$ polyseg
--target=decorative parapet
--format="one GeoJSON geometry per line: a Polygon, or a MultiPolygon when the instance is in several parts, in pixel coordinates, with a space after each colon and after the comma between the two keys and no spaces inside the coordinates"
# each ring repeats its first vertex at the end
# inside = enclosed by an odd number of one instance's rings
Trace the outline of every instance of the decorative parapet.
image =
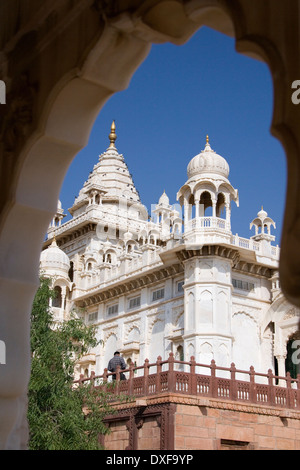
{"type": "Polygon", "coordinates": [[[126,281],[128,277],[132,276],[143,275],[147,272],[149,272],[154,269],[158,269],[164,265],[157,251],[151,251],[146,264],[143,256],[139,256],[131,259],[124,259],[118,266],[114,266],[108,263],[105,264],[105,268],[101,274],[101,276],[97,270],[93,273],[85,272],[81,274],[82,282],[85,282],[85,292],[88,294],[92,294],[95,290],[98,291],[100,283],[102,289],[112,284],[117,281],[122,283],[126,281]]]}
{"type": "Polygon", "coordinates": [[[79,296],[75,299],[79,306],[84,307],[104,301],[118,295],[123,295],[132,289],[142,288],[158,281],[164,280],[176,274],[181,273],[183,269],[180,263],[166,267],[164,267],[161,261],[161,267],[155,267],[151,270],[147,269],[142,273],[136,272],[131,274],[130,276],[124,275],[111,280],[106,283],[101,284],[101,288],[98,284],[86,290],[79,296]]]}
{"type": "MultiPolygon", "coordinates": [[[[127,373],[127,380],[120,380],[120,370],[116,370],[116,384],[115,388],[109,388],[112,402],[114,395],[132,396],[135,398],[157,396],[168,393],[175,393],[182,396],[199,397],[215,399],[221,399],[225,402],[229,400],[243,404],[267,406],[300,411],[300,373],[295,380],[289,373],[284,377],[275,376],[270,368],[267,374],[257,373],[251,365],[249,371],[236,369],[235,365],[232,363],[230,368],[218,367],[213,359],[210,365],[197,363],[192,355],[190,362],[174,360],[174,353],[170,353],[168,360],[164,360],[159,356],[156,363],[150,363],[147,358],[143,366],[136,367],[132,364],[129,368],[122,372],[127,373]],[[276,385],[277,382],[285,384],[285,386],[276,385]],[[209,370],[207,374],[201,372],[209,370]]],[[[105,388],[112,375],[105,369],[103,375],[97,376],[93,373],[89,378],[81,377],[75,384],[91,381],[95,387],[105,388]]]]}
{"type": "Polygon", "coordinates": [[[227,220],[217,217],[199,217],[191,220],[187,222],[185,226],[185,232],[196,229],[201,230],[205,230],[209,229],[225,231],[227,232],[230,231],[230,224],[227,220]]]}

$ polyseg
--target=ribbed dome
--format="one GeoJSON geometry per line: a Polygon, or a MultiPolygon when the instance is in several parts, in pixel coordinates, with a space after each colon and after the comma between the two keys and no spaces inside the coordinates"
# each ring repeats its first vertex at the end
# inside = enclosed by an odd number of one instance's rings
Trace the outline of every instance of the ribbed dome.
{"type": "Polygon", "coordinates": [[[40,269],[46,272],[50,270],[58,270],[62,271],[67,274],[70,268],[70,261],[67,255],[57,245],[56,240],[53,240],[50,246],[46,249],[42,251],[40,258],[40,269]]]}
{"type": "Polygon", "coordinates": [[[228,178],[229,172],[229,166],[226,160],[211,149],[207,138],[206,146],[204,150],[193,158],[188,165],[187,170],[188,177],[189,179],[197,175],[200,175],[204,173],[216,174],[228,178]]]}

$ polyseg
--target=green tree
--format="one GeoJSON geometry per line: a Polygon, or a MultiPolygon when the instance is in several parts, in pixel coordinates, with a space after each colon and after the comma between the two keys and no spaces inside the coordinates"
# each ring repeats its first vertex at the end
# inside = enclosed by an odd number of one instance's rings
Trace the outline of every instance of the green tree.
{"type": "Polygon", "coordinates": [[[101,448],[98,437],[100,433],[105,434],[107,429],[103,422],[104,415],[113,411],[107,403],[107,392],[95,389],[89,384],[83,384],[74,388],[74,371],[76,359],[88,352],[90,348],[97,345],[94,327],[86,326],[82,320],[74,317],[57,325],[53,322],[53,315],[49,306],[49,299],[54,296],[54,291],[50,288],[51,280],[42,277],[39,288],[34,299],[31,320],[31,342],[32,362],[28,396],[29,400],[28,417],[30,433],[29,448],[33,450],[93,450],[101,448]]]}

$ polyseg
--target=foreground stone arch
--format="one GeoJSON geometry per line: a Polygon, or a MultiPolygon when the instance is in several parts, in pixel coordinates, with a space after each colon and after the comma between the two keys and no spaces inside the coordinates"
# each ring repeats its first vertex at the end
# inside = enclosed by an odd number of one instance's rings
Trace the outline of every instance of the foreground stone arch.
{"type": "Polygon", "coordinates": [[[67,168],[78,151],[86,145],[92,125],[105,102],[114,93],[127,87],[135,70],[147,56],[153,43],[171,42],[179,45],[185,43],[203,24],[235,37],[237,51],[265,61],[270,66],[274,87],[274,110],[271,131],[280,141],[286,150],[288,169],[287,199],[283,231],[280,271],[282,288],[288,300],[300,306],[300,203],[299,164],[300,135],[299,131],[300,111],[291,101],[291,85],[300,75],[298,45],[299,5],[293,0],[251,0],[129,0],[125,2],[97,0],[46,2],[41,6],[37,0],[5,0],[0,7],[1,26],[0,41],[0,72],[7,89],[6,105],[0,106],[1,126],[0,160],[1,164],[0,231],[0,294],[1,298],[0,331],[6,347],[6,365],[0,367],[0,449],[26,448],[28,436],[26,421],[26,394],[30,374],[29,319],[32,301],[38,285],[38,263],[44,234],[56,210],[58,196],[67,168]],[[284,31],[287,24],[289,29],[289,35],[284,31]]]}

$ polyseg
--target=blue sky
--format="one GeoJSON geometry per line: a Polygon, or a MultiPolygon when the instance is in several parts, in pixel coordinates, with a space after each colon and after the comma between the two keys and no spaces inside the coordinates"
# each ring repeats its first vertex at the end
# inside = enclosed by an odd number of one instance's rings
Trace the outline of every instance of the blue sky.
{"type": "Polygon", "coordinates": [[[262,205],[276,224],[276,244],[280,244],[285,199],[286,177],[286,162],[282,146],[270,133],[273,103],[273,88],[269,68],[263,63],[237,53],[233,39],[208,28],[202,28],[183,47],[170,44],[153,45],[150,53],[133,77],[127,90],[117,93],[107,102],[97,119],[91,132],[88,146],[75,157],[65,178],[60,197],[65,212],[71,207],[89,173],[109,144],[108,136],[112,119],[116,122],[117,148],[124,156],[143,204],[151,211],[151,205],[156,203],[165,189],[171,204],[176,203],[176,193],[187,180],[187,166],[190,160],[204,148],[207,133],[212,148],[226,159],[230,167],[229,179],[234,188],[239,190],[239,208],[233,202],[231,220],[233,233],[248,238],[254,234],[254,230],[250,231],[249,224],[256,216],[262,205]]]}

